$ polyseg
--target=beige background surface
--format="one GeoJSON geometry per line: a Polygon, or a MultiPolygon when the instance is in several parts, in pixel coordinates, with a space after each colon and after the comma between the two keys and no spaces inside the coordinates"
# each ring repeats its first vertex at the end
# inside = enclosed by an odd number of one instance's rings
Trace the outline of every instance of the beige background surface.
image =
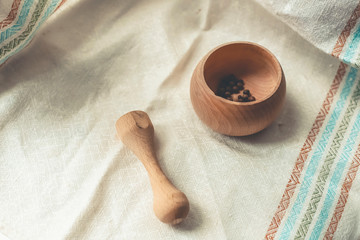
{"type": "MultiPolygon", "coordinates": [[[[316,48],[253,1],[139,1],[97,0],[70,1],[45,25],[26,49],[9,60],[0,70],[0,231],[11,239],[226,239],[259,239],[263,238],[283,192],[296,158],[333,79],[339,62],[316,48]],[[189,85],[192,72],[200,58],[214,47],[225,42],[241,40],[256,42],[266,47],[276,55],[283,67],[287,82],[287,99],[283,113],[269,128],[253,136],[237,138],[224,136],[213,132],[201,123],[193,111],[189,96],[189,85]],[[159,223],[152,211],[152,196],[146,172],[139,161],[115,136],[115,122],[122,114],[135,109],[145,110],[150,116],[155,128],[158,157],[162,167],[174,184],[187,194],[191,204],[190,215],[181,225],[173,227],[159,223]]],[[[348,204],[356,210],[358,194],[351,194],[348,204]]],[[[359,180],[353,186],[359,194],[359,180]]]]}

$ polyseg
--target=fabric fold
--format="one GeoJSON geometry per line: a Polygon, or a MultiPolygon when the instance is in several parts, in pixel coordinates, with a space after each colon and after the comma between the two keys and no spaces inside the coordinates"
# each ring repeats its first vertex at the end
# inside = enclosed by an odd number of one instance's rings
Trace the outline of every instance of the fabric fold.
{"type": "Polygon", "coordinates": [[[316,47],[328,54],[333,56],[345,63],[360,68],[360,50],[359,46],[360,38],[360,28],[358,23],[360,15],[360,2],[351,0],[340,1],[332,0],[322,1],[312,0],[308,1],[294,0],[282,0],[278,1],[266,0],[255,0],[267,10],[272,13],[282,21],[288,25],[316,47]]]}

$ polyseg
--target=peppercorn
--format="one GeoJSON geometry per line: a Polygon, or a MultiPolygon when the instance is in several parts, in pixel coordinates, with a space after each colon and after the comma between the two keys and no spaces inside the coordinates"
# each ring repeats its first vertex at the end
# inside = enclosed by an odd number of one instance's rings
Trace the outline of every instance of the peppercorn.
{"type": "Polygon", "coordinates": [[[231,74],[226,76],[221,79],[218,85],[218,90],[216,91],[216,95],[224,98],[231,101],[240,102],[245,102],[256,101],[255,97],[251,95],[250,90],[246,89],[244,91],[244,82],[242,79],[238,79],[235,75],[231,74]]]}
{"type": "Polygon", "coordinates": [[[255,101],[256,100],[254,96],[249,96],[248,99],[250,101],[255,101]]]}
{"type": "Polygon", "coordinates": [[[217,95],[220,96],[224,95],[225,91],[225,88],[219,88],[217,92],[217,95]]]}
{"type": "Polygon", "coordinates": [[[248,95],[246,95],[242,94],[241,96],[244,101],[246,102],[248,99],[248,95]]]}

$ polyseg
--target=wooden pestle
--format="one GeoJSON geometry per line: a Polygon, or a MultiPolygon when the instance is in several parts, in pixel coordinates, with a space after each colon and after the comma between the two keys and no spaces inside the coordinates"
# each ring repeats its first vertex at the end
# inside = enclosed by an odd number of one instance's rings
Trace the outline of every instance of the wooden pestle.
{"type": "Polygon", "coordinates": [[[161,222],[172,224],[178,224],[186,217],[189,211],[189,203],[186,195],[177,189],[168,179],[162,171],[157,160],[154,148],[154,129],[151,121],[147,113],[140,111],[132,111],[120,117],[116,123],[116,127],[118,135],[122,141],[141,161],[147,170],[152,188],[154,200],[153,207],[155,214],[161,222]]]}

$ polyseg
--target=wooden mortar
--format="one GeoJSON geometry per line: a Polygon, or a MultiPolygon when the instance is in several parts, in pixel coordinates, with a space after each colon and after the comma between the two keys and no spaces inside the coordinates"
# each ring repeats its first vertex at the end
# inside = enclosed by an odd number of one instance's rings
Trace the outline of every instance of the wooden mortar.
{"type": "Polygon", "coordinates": [[[198,64],[193,73],[190,88],[190,94],[193,107],[199,118],[208,126],[215,131],[226,135],[235,136],[243,136],[252,134],[261,131],[272,123],[280,113],[284,104],[286,89],[285,78],[281,66],[273,54],[265,48],[257,44],[248,42],[232,42],[217,47],[204,56],[198,64]],[[245,88],[250,90],[256,100],[252,102],[234,102],[215,95],[218,86],[221,79],[229,74],[233,74],[239,79],[243,79],[245,83],[245,88]]]}

